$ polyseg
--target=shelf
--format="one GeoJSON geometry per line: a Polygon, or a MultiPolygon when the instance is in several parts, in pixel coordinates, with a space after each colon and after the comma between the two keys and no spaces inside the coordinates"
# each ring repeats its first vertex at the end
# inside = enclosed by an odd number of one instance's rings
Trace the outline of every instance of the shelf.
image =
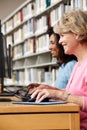
{"type": "Polygon", "coordinates": [[[47,66],[51,66],[56,65],[56,62],[52,62],[54,63],[50,63],[40,64],[34,65],[22,67],[17,67],[12,70],[22,70],[26,68],[38,68],[47,66]]]}
{"type": "Polygon", "coordinates": [[[38,52],[40,53],[35,53],[25,56],[21,56],[23,57],[13,59],[13,61],[21,60],[27,58],[40,55],[47,53],[50,53],[49,49],[48,51],[38,52]]]}

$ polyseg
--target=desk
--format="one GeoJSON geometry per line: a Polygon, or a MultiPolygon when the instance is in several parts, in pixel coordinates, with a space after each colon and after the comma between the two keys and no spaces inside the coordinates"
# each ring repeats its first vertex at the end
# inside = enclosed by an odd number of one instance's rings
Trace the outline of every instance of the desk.
{"type": "Polygon", "coordinates": [[[13,104],[10,102],[5,102],[7,103],[1,102],[0,103],[0,130],[80,130],[79,112],[79,107],[77,105],[68,103],[69,104],[65,104],[45,105],[21,105],[13,104]]]}

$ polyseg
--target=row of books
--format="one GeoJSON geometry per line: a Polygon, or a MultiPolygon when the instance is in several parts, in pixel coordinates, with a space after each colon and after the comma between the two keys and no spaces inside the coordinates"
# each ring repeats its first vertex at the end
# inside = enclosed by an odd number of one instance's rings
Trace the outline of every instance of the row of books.
{"type": "Polygon", "coordinates": [[[20,28],[14,32],[12,36],[13,43],[16,44],[22,41],[23,36],[22,29],[23,28],[20,28]]]}
{"type": "Polygon", "coordinates": [[[20,11],[14,15],[13,18],[11,18],[7,21],[5,25],[2,25],[2,26],[5,30],[4,29],[4,34],[6,31],[6,33],[10,31],[17,26],[20,25],[23,20],[22,11],[20,11]]]}
{"type": "Polygon", "coordinates": [[[64,8],[65,8],[64,4],[60,4],[58,7],[51,11],[50,16],[51,26],[54,26],[62,16],[64,12],[64,8]]]}
{"type": "Polygon", "coordinates": [[[87,0],[71,0],[71,7],[74,9],[78,8],[83,10],[87,10],[87,0]]]}
{"type": "Polygon", "coordinates": [[[25,39],[30,36],[34,35],[35,29],[35,20],[32,18],[28,20],[23,26],[23,30],[22,31],[23,35],[23,39],[25,39]]]}
{"type": "Polygon", "coordinates": [[[45,35],[40,36],[42,37],[38,37],[35,39],[28,39],[23,42],[25,43],[22,43],[16,46],[14,46],[13,51],[13,58],[18,58],[23,56],[27,56],[33,53],[37,53],[45,51],[48,51],[49,49],[49,37],[46,33],[45,35]]]}
{"type": "Polygon", "coordinates": [[[17,71],[13,72],[13,78],[12,76],[13,83],[22,84],[24,84],[25,81],[24,70],[19,70],[21,71],[17,71]]]}
{"type": "Polygon", "coordinates": [[[36,14],[38,14],[43,11],[51,5],[51,1],[50,0],[46,0],[40,1],[42,0],[36,0],[36,14]]]}
{"type": "Polygon", "coordinates": [[[49,50],[49,38],[48,34],[46,34],[41,36],[37,38],[36,39],[36,52],[35,50],[36,53],[45,51],[49,50]]]}
{"type": "Polygon", "coordinates": [[[32,82],[36,83],[34,82],[39,83],[44,83],[49,85],[53,85],[55,81],[56,77],[57,69],[52,69],[51,71],[47,71],[43,68],[38,68],[40,69],[34,68],[29,69],[27,71],[27,75],[26,73],[27,77],[25,78],[24,70],[19,70],[21,71],[17,70],[19,71],[14,71],[13,76],[14,82],[17,82],[19,84],[25,84],[34,83],[32,82]]]}
{"type": "Polygon", "coordinates": [[[10,34],[6,36],[7,45],[8,44],[17,44],[24,40],[28,37],[32,35],[33,35],[34,31],[34,20],[33,19],[29,19],[23,26],[24,27],[21,27],[14,31],[13,34],[10,34]]]}
{"type": "Polygon", "coordinates": [[[35,6],[35,2],[33,1],[29,3],[22,9],[22,11],[23,15],[22,13],[23,17],[23,21],[34,16],[36,8],[35,6]]]}
{"type": "Polygon", "coordinates": [[[34,2],[27,4],[24,8],[19,11],[11,18],[7,21],[5,27],[4,26],[5,29],[6,34],[7,33],[13,29],[14,28],[21,24],[22,22],[29,18],[33,17],[35,8],[34,6],[34,2]]]}
{"type": "Polygon", "coordinates": [[[35,47],[34,43],[34,39],[30,39],[26,40],[23,44],[19,44],[19,45],[14,47],[13,50],[13,58],[18,58],[24,56],[30,55],[30,54],[34,53],[34,49],[35,47]]]}
{"type": "Polygon", "coordinates": [[[49,17],[50,19],[50,17],[46,15],[44,15],[36,19],[35,24],[36,22],[35,27],[35,35],[41,34],[42,32],[46,31],[49,25],[50,21],[49,17]]]}

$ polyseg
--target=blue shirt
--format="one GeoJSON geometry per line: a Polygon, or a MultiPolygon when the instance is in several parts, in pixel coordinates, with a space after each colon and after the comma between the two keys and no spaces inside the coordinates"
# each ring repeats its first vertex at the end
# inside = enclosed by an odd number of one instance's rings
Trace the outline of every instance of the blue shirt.
{"type": "Polygon", "coordinates": [[[73,68],[76,62],[77,61],[74,60],[67,62],[65,65],[63,64],[59,67],[57,72],[57,76],[54,86],[61,89],[65,88],[68,82],[73,68]]]}

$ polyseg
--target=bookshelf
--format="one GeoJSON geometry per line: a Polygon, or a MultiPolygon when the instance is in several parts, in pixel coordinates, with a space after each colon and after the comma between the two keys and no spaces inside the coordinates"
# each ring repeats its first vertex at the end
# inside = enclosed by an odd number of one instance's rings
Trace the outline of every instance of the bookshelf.
{"type": "Polygon", "coordinates": [[[52,85],[55,80],[56,76],[56,69],[54,69],[55,63],[56,65],[56,60],[51,58],[51,55],[49,49],[49,37],[46,32],[48,28],[48,27],[53,26],[55,25],[64,13],[72,9],[73,8],[79,8],[85,10],[87,10],[87,0],[26,0],[26,2],[25,2],[4,20],[2,22],[2,31],[6,38],[8,48],[9,44],[12,46],[12,64],[13,72],[12,83],[18,85],[26,85],[32,82],[34,82],[47,83],[52,85]]]}

